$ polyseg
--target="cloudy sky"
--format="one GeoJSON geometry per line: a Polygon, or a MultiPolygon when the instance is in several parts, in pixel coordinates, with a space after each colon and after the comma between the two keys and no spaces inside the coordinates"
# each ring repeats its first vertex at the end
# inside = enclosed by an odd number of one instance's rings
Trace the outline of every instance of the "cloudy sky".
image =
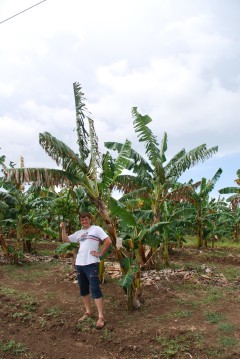
{"type": "Polygon", "coordinates": [[[240,51],[240,0],[86,0],[47,0],[15,17],[5,20],[41,1],[39,0],[0,0],[0,154],[19,165],[20,155],[24,157],[25,167],[55,167],[54,163],[45,153],[39,143],[39,133],[47,131],[73,148],[77,148],[76,143],[73,82],[77,81],[81,84],[87,100],[87,107],[92,114],[99,139],[100,150],[104,151],[104,141],[115,141],[124,142],[127,137],[135,149],[144,155],[144,149],[138,142],[133,129],[131,110],[135,105],[141,114],[148,114],[152,117],[151,129],[161,142],[164,131],[168,133],[168,160],[183,147],[188,150],[204,143],[209,147],[219,146],[218,153],[209,160],[199,165],[184,175],[184,180],[205,178],[210,179],[221,166],[223,173],[215,188],[214,196],[218,189],[228,186],[235,186],[236,172],[240,167],[239,157],[240,153],[240,71],[239,67],[240,51]]]}

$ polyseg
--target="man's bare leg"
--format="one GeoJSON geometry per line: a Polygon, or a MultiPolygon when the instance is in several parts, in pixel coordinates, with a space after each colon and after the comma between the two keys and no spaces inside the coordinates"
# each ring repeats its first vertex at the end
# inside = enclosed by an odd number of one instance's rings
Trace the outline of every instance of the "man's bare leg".
{"type": "Polygon", "coordinates": [[[91,315],[91,298],[89,293],[88,295],[84,296],[82,296],[82,299],[86,310],[86,314],[87,313],[91,315]]]}
{"type": "Polygon", "coordinates": [[[98,313],[98,320],[96,324],[96,328],[98,329],[102,329],[104,327],[105,323],[104,317],[103,314],[103,298],[97,298],[99,299],[95,299],[95,303],[97,307],[98,313]]]}
{"type": "Polygon", "coordinates": [[[96,300],[95,298],[95,302],[98,312],[98,316],[99,318],[103,318],[103,298],[97,298],[96,300]]]}

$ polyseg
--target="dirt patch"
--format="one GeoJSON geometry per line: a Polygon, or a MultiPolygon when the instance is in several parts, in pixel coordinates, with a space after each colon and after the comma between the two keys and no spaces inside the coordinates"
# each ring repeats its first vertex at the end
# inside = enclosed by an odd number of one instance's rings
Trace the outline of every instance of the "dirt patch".
{"type": "Polygon", "coordinates": [[[48,257],[36,257],[18,267],[7,264],[0,265],[1,288],[0,293],[0,316],[1,320],[0,339],[0,357],[4,359],[16,358],[43,359],[95,359],[174,358],[178,359],[240,358],[240,349],[239,345],[240,333],[239,323],[240,317],[238,309],[240,300],[238,254],[226,253],[220,257],[221,271],[216,266],[216,250],[208,251],[207,255],[188,250],[174,251],[172,258],[172,269],[163,268],[159,271],[150,271],[143,273],[143,302],[139,310],[127,312],[125,293],[117,284],[116,273],[113,269],[113,262],[106,266],[105,282],[102,286],[107,324],[102,330],[95,329],[96,320],[91,318],[82,324],[76,322],[84,312],[75,278],[73,273],[72,258],[63,259],[48,257]],[[187,265],[191,261],[192,269],[187,265]],[[227,281],[220,281],[224,277],[227,281]]]}

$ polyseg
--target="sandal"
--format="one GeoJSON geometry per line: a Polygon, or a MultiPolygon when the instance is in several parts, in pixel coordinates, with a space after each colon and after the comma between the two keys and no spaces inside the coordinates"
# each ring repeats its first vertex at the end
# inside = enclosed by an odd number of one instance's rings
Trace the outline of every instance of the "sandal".
{"type": "Polygon", "coordinates": [[[91,313],[87,313],[86,311],[82,317],[78,319],[79,324],[80,323],[88,319],[89,318],[93,318],[93,314],[91,313]]]}
{"type": "Polygon", "coordinates": [[[98,318],[98,320],[96,324],[96,329],[101,329],[105,326],[106,320],[105,322],[104,318],[98,318]]]}

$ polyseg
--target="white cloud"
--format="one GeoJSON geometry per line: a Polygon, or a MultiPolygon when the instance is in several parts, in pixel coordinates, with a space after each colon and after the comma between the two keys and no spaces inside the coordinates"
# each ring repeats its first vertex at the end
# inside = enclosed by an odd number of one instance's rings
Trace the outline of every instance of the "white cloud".
{"type": "MultiPolygon", "coordinates": [[[[106,140],[124,142],[127,137],[142,152],[133,129],[131,110],[136,105],[140,113],[152,116],[151,128],[161,141],[164,130],[169,134],[169,157],[183,147],[190,149],[202,143],[212,146],[219,145],[218,158],[240,154],[239,137],[240,84],[239,61],[239,7],[234,0],[230,0],[231,5],[207,0],[151,1],[151,7],[148,0],[124,0],[120,2],[90,0],[86,2],[74,0],[70,3],[49,0],[32,9],[0,25],[0,67],[1,71],[0,94],[2,100],[0,112],[0,147],[10,160],[17,161],[20,155],[24,153],[25,165],[50,163],[38,141],[39,132],[47,131],[68,144],[71,148],[77,148],[76,143],[74,101],[72,83],[78,80],[82,85],[87,101],[87,106],[94,120],[101,147],[106,140]]],[[[20,1],[3,0],[0,5],[1,20],[33,5],[31,0],[20,1]]]]}

